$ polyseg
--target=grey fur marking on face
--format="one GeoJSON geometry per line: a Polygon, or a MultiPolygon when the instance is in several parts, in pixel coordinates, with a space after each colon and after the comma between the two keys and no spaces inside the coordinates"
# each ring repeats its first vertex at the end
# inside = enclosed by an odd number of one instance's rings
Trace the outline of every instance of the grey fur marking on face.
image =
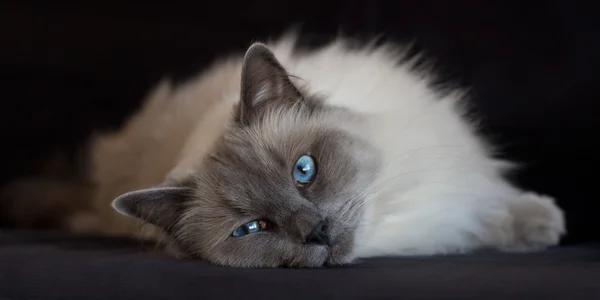
{"type": "Polygon", "coordinates": [[[364,204],[368,199],[367,190],[379,165],[377,150],[348,129],[356,126],[359,117],[343,109],[326,106],[320,98],[309,94],[293,84],[285,70],[265,45],[256,42],[247,51],[243,61],[240,99],[230,124],[196,172],[181,186],[163,187],[127,193],[114,200],[113,207],[119,212],[145,221],[160,227],[172,235],[175,241],[188,255],[203,258],[218,264],[243,267],[317,267],[329,264],[343,264],[354,260],[355,236],[364,212],[364,204]],[[304,154],[314,158],[317,168],[316,176],[309,184],[298,184],[292,175],[297,159],[304,154]],[[231,236],[235,229],[253,220],[260,220],[269,225],[264,230],[239,237],[231,236]],[[312,239],[316,232],[327,239],[312,239]]]}

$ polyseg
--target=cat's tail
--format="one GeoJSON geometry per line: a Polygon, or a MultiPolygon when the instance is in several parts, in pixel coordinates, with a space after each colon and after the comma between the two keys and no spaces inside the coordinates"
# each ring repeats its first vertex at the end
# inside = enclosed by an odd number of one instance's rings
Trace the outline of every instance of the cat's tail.
{"type": "Polygon", "coordinates": [[[46,163],[38,174],[15,179],[0,186],[0,222],[3,226],[28,229],[37,228],[43,228],[60,229],[64,227],[68,216],[78,211],[86,209],[89,204],[92,193],[92,187],[81,161],[72,162],[64,155],[56,155],[46,163]]]}

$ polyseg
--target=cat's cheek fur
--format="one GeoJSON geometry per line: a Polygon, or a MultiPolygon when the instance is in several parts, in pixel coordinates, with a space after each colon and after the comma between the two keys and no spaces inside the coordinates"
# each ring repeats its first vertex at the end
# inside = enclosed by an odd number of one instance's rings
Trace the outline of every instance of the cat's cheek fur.
{"type": "Polygon", "coordinates": [[[343,265],[352,263],[357,260],[356,249],[355,229],[353,227],[352,229],[348,229],[345,233],[337,235],[336,241],[334,245],[329,248],[329,255],[325,264],[329,266],[343,265]]]}

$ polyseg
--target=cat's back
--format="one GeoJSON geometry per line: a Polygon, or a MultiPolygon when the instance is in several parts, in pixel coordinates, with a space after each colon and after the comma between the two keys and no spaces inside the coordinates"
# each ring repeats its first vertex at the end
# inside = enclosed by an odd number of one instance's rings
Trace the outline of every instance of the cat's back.
{"type": "MultiPolygon", "coordinates": [[[[241,63],[235,59],[225,59],[217,62],[194,78],[178,85],[174,85],[165,80],[155,87],[149,94],[138,111],[133,114],[119,131],[97,135],[92,141],[91,151],[92,179],[99,188],[99,198],[110,199],[126,191],[153,186],[162,183],[167,175],[182,159],[182,153],[191,142],[198,144],[207,144],[209,133],[195,134],[202,121],[211,116],[213,120],[221,119],[213,114],[215,105],[221,99],[228,96],[238,88],[241,63]],[[204,140],[198,138],[205,136],[204,140]]],[[[217,132],[218,128],[204,123],[202,130],[217,132]]]]}
{"type": "Polygon", "coordinates": [[[429,83],[431,74],[415,67],[414,59],[407,59],[406,49],[400,45],[390,44],[375,46],[368,44],[361,46],[354,45],[348,40],[339,38],[323,47],[308,51],[295,51],[295,39],[292,37],[281,40],[271,45],[273,51],[282,64],[293,76],[292,81],[299,86],[307,86],[309,91],[322,94],[329,104],[350,108],[356,112],[373,113],[386,112],[394,110],[414,111],[435,103],[439,96],[430,87],[429,83]]]}

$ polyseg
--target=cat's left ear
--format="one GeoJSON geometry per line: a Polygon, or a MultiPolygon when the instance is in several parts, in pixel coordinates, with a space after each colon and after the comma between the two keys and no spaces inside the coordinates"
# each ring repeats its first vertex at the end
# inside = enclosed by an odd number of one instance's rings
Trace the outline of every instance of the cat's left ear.
{"type": "Polygon", "coordinates": [[[191,198],[192,190],[188,188],[172,187],[159,187],[140,190],[129,192],[122,195],[113,200],[112,207],[118,212],[124,215],[142,220],[161,228],[168,232],[173,225],[182,213],[184,203],[191,198]]]}
{"type": "Polygon", "coordinates": [[[267,101],[295,101],[303,96],[290,80],[288,73],[281,65],[267,46],[261,43],[254,43],[247,51],[244,58],[242,70],[241,87],[240,116],[241,120],[246,121],[255,111],[259,106],[267,101]]]}

